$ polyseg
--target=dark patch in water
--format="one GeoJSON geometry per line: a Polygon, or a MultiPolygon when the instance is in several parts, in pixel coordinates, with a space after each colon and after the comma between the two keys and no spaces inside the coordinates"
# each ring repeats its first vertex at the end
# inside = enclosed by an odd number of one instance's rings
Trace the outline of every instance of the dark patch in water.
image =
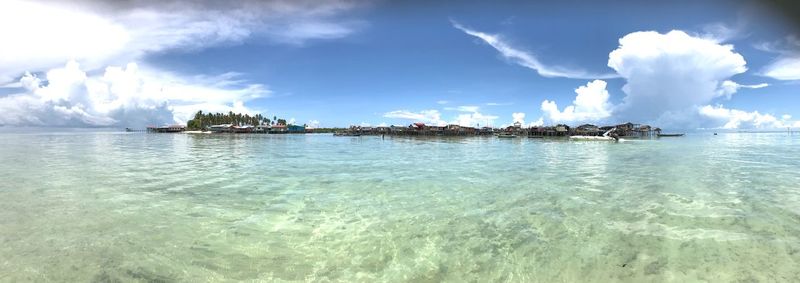
{"type": "Polygon", "coordinates": [[[103,271],[98,274],[97,274],[92,278],[91,282],[96,283],[113,283],[122,282],[122,281],[110,275],[105,271],[103,271]]]}
{"type": "Polygon", "coordinates": [[[664,258],[662,258],[648,264],[644,269],[644,274],[649,275],[660,274],[661,272],[667,264],[667,260],[664,258]]]}
{"type": "Polygon", "coordinates": [[[199,213],[195,212],[194,212],[187,214],[187,216],[194,217],[202,217],[203,215],[199,213]]]}
{"type": "Polygon", "coordinates": [[[207,256],[216,256],[217,252],[210,249],[210,245],[206,244],[202,244],[194,243],[190,248],[190,250],[194,251],[207,256]]]}
{"type": "Polygon", "coordinates": [[[176,280],[170,277],[158,274],[147,270],[143,270],[142,268],[138,268],[135,270],[127,270],[126,273],[130,276],[135,279],[139,279],[146,282],[156,283],[160,283],[175,282],[176,280]]]}

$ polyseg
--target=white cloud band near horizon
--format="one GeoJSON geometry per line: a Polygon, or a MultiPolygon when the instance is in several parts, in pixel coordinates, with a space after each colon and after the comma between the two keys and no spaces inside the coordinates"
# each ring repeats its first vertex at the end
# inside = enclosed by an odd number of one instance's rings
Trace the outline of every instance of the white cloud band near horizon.
{"type": "Polygon", "coordinates": [[[440,111],[435,109],[424,110],[417,112],[406,110],[395,110],[384,113],[382,117],[396,119],[405,120],[409,122],[421,122],[432,125],[440,126],[444,126],[449,124],[453,124],[472,127],[492,125],[499,117],[497,116],[480,113],[478,106],[463,106],[453,108],[449,107],[445,110],[461,112],[452,118],[449,122],[441,117],[442,115],[440,111]]]}
{"type": "Polygon", "coordinates": [[[233,112],[254,114],[253,110],[246,107],[244,103],[251,100],[269,96],[270,92],[266,86],[259,84],[249,84],[237,79],[237,74],[230,73],[214,76],[181,77],[170,73],[142,67],[132,63],[124,67],[108,67],[102,74],[88,75],[76,61],[70,61],[63,67],[53,69],[47,72],[43,79],[31,74],[26,74],[20,81],[22,92],[0,97],[0,124],[8,125],[63,126],[124,126],[137,127],[187,121],[199,110],[207,112],[233,112]]]}

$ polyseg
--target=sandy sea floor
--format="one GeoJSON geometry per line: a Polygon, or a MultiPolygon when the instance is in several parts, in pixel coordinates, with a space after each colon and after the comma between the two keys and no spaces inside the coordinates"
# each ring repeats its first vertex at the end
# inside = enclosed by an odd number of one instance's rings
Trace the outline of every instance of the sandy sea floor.
{"type": "Polygon", "coordinates": [[[76,132],[72,133],[0,133],[0,281],[111,282],[115,281],[184,282],[220,281],[471,282],[796,282],[800,279],[800,135],[772,134],[692,134],[679,138],[618,143],[485,138],[419,139],[314,135],[208,135],[76,132]]]}

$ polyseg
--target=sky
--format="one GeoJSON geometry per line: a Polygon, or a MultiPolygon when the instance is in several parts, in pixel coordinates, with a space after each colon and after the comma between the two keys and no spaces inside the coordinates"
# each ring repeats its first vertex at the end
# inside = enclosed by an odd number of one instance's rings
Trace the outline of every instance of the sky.
{"type": "Polygon", "coordinates": [[[777,129],[800,126],[800,36],[796,14],[780,13],[797,7],[764,5],[758,1],[506,1],[495,3],[464,1],[234,1],[230,2],[165,0],[153,1],[31,1],[7,0],[0,3],[0,126],[135,127],[187,122],[196,112],[234,112],[283,117],[293,123],[321,127],[345,127],[351,125],[407,125],[413,122],[499,127],[519,122],[525,125],[646,123],[668,129],[777,129]]]}

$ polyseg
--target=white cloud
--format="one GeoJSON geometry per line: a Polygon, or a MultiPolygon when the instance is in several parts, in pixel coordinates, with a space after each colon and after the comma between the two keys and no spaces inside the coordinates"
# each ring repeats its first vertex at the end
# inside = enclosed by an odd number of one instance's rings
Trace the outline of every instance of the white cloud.
{"type": "Polygon", "coordinates": [[[530,123],[528,126],[531,127],[539,127],[544,125],[544,121],[543,117],[540,117],[539,119],[535,121],[530,123]]]}
{"type": "Polygon", "coordinates": [[[800,38],[790,34],[783,39],[771,42],[764,42],[754,45],[755,48],[769,53],[775,53],[780,55],[773,62],[763,68],[760,72],[761,75],[773,78],[779,80],[800,80],[800,38]]]}
{"type": "Polygon", "coordinates": [[[409,120],[413,122],[421,122],[434,125],[446,125],[445,121],[441,119],[441,113],[437,110],[425,110],[418,112],[414,112],[406,110],[394,110],[396,111],[391,111],[384,114],[383,117],[400,119],[409,120]]]}
{"type": "Polygon", "coordinates": [[[321,124],[319,120],[311,120],[306,124],[307,126],[307,127],[311,129],[320,128],[321,124]]]}
{"type": "Polygon", "coordinates": [[[752,89],[756,89],[763,88],[769,86],[769,84],[765,83],[756,84],[752,85],[745,85],[739,84],[730,80],[724,80],[720,85],[717,91],[718,96],[724,96],[730,99],[732,95],[742,88],[752,89]]]}
{"type": "MultiPolygon", "coordinates": [[[[708,26],[712,35],[692,36],[682,31],[673,31],[663,34],[652,31],[630,33],[619,40],[620,46],[609,54],[608,65],[627,81],[623,88],[625,96],[619,105],[610,103],[605,81],[596,80],[576,89],[577,96],[572,104],[560,110],[555,101],[545,100],[540,105],[547,121],[559,123],[572,123],[596,121],[622,122],[633,121],[658,124],[664,126],[687,126],[708,121],[698,121],[698,117],[712,118],[708,109],[702,107],[721,97],[729,98],[741,88],[754,89],[768,87],[766,83],[747,85],[737,83],[729,78],[747,71],[745,59],[733,50],[733,45],[719,44],[723,40],[728,39],[735,31],[722,25],[708,26]],[[706,109],[706,113],[699,113],[699,109],[706,109]]],[[[510,47],[496,36],[468,29],[454,23],[455,27],[486,42],[517,63],[542,72],[542,65],[535,57],[510,47]]],[[[725,121],[731,127],[746,124],[749,116],[756,126],[767,125],[771,115],[765,114],[744,114],[733,109],[730,116],[739,118],[725,121]]],[[[799,70],[800,66],[783,68],[782,78],[787,79],[793,77],[790,71],[799,70]]],[[[717,123],[722,119],[714,119],[717,123]]]]}
{"type": "MultiPolygon", "coordinates": [[[[733,50],[733,45],[719,44],[736,32],[724,25],[707,26],[712,35],[692,36],[682,31],[673,31],[663,34],[653,31],[633,32],[621,38],[619,47],[609,54],[608,65],[627,81],[623,88],[625,95],[621,103],[616,105],[610,102],[606,82],[601,80],[595,80],[576,89],[577,96],[572,104],[560,110],[555,101],[545,100],[540,104],[546,121],[558,123],[571,123],[601,121],[616,122],[633,121],[658,124],[662,126],[690,126],[690,124],[705,123],[696,118],[711,117],[698,113],[702,105],[707,105],[717,98],[724,97],[729,98],[742,88],[753,89],[768,87],[766,83],[747,85],[737,83],[729,78],[747,71],[745,59],[733,50]]],[[[496,36],[468,29],[455,23],[455,27],[486,42],[517,63],[542,72],[542,64],[529,54],[510,47],[496,36]]],[[[769,118],[764,114],[759,114],[759,121],[758,125],[765,125],[769,118]]],[[[732,112],[742,117],[741,112],[732,112]]],[[[731,123],[730,126],[744,123],[731,123]]]]}
{"type": "Polygon", "coordinates": [[[277,43],[300,44],[313,39],[328,39],[346,36],[361,26],[361,22],[342,18],[342,14],[362,4],[350,1],[241,1],[226,3],[211,1],[196,1],[188,2],[169,0],[123,2],[109,2],[88,0],[67,2],[6,0],[0,2],[0,67],[0,84],[7,88],[17,88],[21,92],[0,98],[0,107],[10,113],[0,123],[19,125],[41,125],[45,124],[99,126],[133,125],[138,127],[143,123],[184,121],[197,111],[254,113],[244,103],[269,94],[263,85],[246,83],[238,73],[232,72],[214,76],[177,74],[152,67],[129,65],[126,69],[112,66],[142,61],[149,55],[170,52],[190,52],[213,46],[236,44],[251,38],[262,38],[277,43]],[[27,72],[47,72],[47,84],[31,75],[22,76],[27,72]],[[26,109],[30,113],[20,113],[19,109],[26,109]]]}
{"type": "Polygon", "coordinates": [[[311,39],[325,39],[342,37],[352,33],[361,23],[357,21],[339,19],[339,14],[357,7],[356,3],[351,2],[329,1],[317,3],[310,1],[285,2],[281,1],[245,1],[222,5],[212,2],[197,1],[190,3],[168,1],[137,2],[133,7],[125,3],[81,1],[68,3],[9,0],[0,2],[0,38],[4,39],[0,47],[0,84],[17,79],[26,71],[39,71],[54,68],[69,60],[78,60],[88,69],[102,68],[108,65],[136,61],[145,55],[158,52],[195,50],[215,45],[237,43],[254,36],[264,36],[272,41],[299,44],[311,39]]]}
{"type": "Polygon", "coordinates": [[[746,36],[742,31],[742,27],[741,23],[735,27],[730,26],[722,23],[714,23],[703,26],[703,29],[705,33],[703,37],[707,38],[720,43],[744,36],[746,36]]]}
{"type": "Polygon", "coordinates": [[[525,119],[526,114],[521,112],[516,112],[512,113],[512,122],[515,123],[520,122],[518,123],[523,124],[525,123],[524,119],[525,119]]]}
{"type": "Polygon", "coordinates": [[[764,128],[773,129],[789,127],[800,125],[800,121],[793,122],[789,120],[792,117],[788,115],[783,115],[781,120],[769,114],[762,114],[757,111],[750,112],[734,109],[728,109],[721,105],[713,106],[707,105],[699,108],[699,113],[703,116],[717,121],[724,124],[720,127],[727,129],[750,128],[764,128]]]}
{"type": "Polygon", "coordinates": [[[512,105],[512,103],[503,103],[493,102],[489,102],[484,105],[491,106],[503,106],[512,105]]]}
{"type": "Polygon", "coordinates": [[[798,48],[800,48],[800,38],[794,35],[788,35],[780,40],[772,41],[766,41],[757,43],[752,46],[759,50],[770,53],[774,53],[782,55],[798,55],[798,48]]]}
{"type": "Polygon", "coordinates": [[[800,80],[800,56],[795,57],[784,57],[779,59],[767,66],[762,70],[762,75],[769,77],[779,80],[800,80]]]}
{"type": "Polygon", "coordinates": [[[447,104],[450,102],[446,100],[440,100],[436,102],[438,103],[436,104],[443,105],[447,104]]]}
{"type": "Polygon", "coordinates": [[[167,72],[161,72],[131,64],[125,68],[117,67],[108,67],[102,75],[88,76],[76,61],[70,61],[63,67],[52,69],[46,73],[46,81],[28,73],[19,82],[24,87],[23,92],[0,98],[0,112],[5,113],[0,118],[0,124],[15,125],[70,126],[123,126],[140,127],[145,125],[178,122],[184,122],[199,110],[214,112],[226,112],[253,113],[243,105],[245,101],[269,95],[269,91],[263,85],[255,84],[247,85],[233,79],[236,75],[226,74],[215,77],[207,77],[183,78],[167,72]]]}
{"type": "Polygon", "coordinates": [[[477,112],[472,112],[474,113],[460,114],[450,124],[456,124],[462,126],[466,126],[471,127],[492,125],[498,117],[493,115],[488,115],[477,112]]]}
{"type": "Polygon", "coordinates": [[[465,112],[478,112],[479,110],[479,106],[474,106],[466,105],[468,106],[449,107],[445,107],[444,110],[456,111],[465,112]]]}
{"type": "MultiPolygon", "coordinates": [[[[421,122],[432,125],[443,126],[449,123],[441,117],[441,113],[437,110],[425,110],[418,112],[414,112],[406,110],[396,110],[385,113],[382,117],[408,120],[412,122],[421,122]]],[[[463,112],[472,112],[468,113],[459,114],[448,124],[454,124],[473,127],[479,124],[483,126],[492,124],[498,117],[493,115],[489,115],[478,112],[476,107],[473,111],[460,111],[463,112]]]]}
{"type": "Polygon", "coordinates": [[[720,44],[714,39],[691,36],[682,31],[674,30],[665,34],[649,31],[630,33],[619,40],[620,46],[609,54],[609,67],[613,68],[627,81],[623,89],[626,94],[621,105],[615,109],[615,119],[630,120],[663,124],[678,123],[689,123],[696,114],[696,109],[702,105],[706,105],[719,96],[729,96],[742,87],[757,88],[765,85],[743,86],[727,80],[734,75],[743,73],[747,70],[744,58],[733,50],[733,45],[720,44]]]}
{"type": "Polygon", "coordinates": [[[526,125],[525,122],[526,113],[520,112],[515,112],[513,113],[512,114],[512,122],[515,123],[519,122],[522,126],[527,127],[536,127],[543,126],[544,124],[544,119],[545,118],[541,117],[537,120],[530,123],[526,125]]]}
{"type": "Polygon", "coordinates": [[[467,105],[468,106],[449,107],[443,108],[446,110],[465,112],[465,113],[457,115],[456,118],[449,124],[454,124],[462,126],[475,127],[479,125],[483,125],[484,126],[493,124],[498,117],[497,116],[484,114],[479,112],[480,108],[479,106],[467,105]]]}
{"type": "Polygon", "coordinates": [[[541,109],[549,120],[555,122],[574,122],[595,121],[610,117],[612,112],[612,106],[609,102],[609,94],[606,89],[607,83],[602,80],[594,80],[574,90],[577,95],[571,106],[565,107],[563,111],[559,110],[557,104],[553,101],[546,100],[542,102],[541,109]]]}
{"type": "Polygon", "coordinates": [[[129,32],[121,25],[111,20],[89,13],[73,9],[64,9],[41,3],[26,1],[7,0],[0,3],[0,38],[4,39],[0,47],[0,65],[4,67],[0,71],[0,82],[7,82],[13,80],[26,71],[36,71],[49,68],[73,58],[80,59],[91,59],[96,64],[122,52],[125,46],[132,40],[129,32]]]}
{"type": "Polygon", "coordinates": [[[540,75],[544,77],[559,77],[583,79],[593,79],[612,78],[619,77],[615,74],[593,74],[589,73],[584,70],[571,69],[558,66],[549,66],[542,63],[533,55],[521,50],[514,48],[501,39],[499,36],[469,29],[453,21],[453,26],[467,34],[480,39],[494,48],[505,58],[521,66],[534,70],[540,75]]]}

